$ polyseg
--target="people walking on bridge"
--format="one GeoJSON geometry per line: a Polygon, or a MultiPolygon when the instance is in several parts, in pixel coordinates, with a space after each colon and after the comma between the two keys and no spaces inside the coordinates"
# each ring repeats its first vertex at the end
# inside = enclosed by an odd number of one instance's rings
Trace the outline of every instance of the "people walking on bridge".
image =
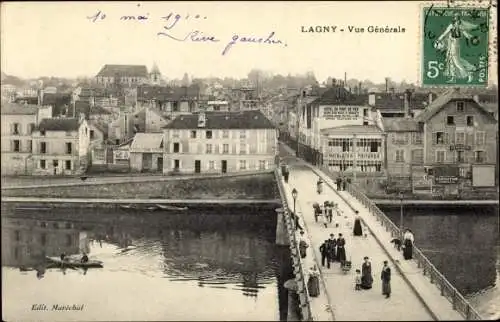
{"type": "Polygon", "coordinates": [[[391,270],[389,266],[388,265],[388,261],[384,261],[383,263],[384,265],[382,269],[381,275],[382,285],[382,295],[385,295],[386,298],[389,298],[391,294],[391,287],[390,283],[391,277],[391,270]]]}
{"type": "Polygon", "coordinates": [[[299,246],[299,251],[301,258],[305,258],[307,254],[307,249],[309,246],[304,237],[304,232],[302,229],[300,232],[300,238],[298,248],[299,246]]]}
{"type": "Polygon", "coordinates": [[[319,273],[317,269],[316,265],[312,266],[309,271],[309,276],[307,284],[309,295],[312,297],[318,297],[320,293],[319,282],[319,273]]]}
{"type": "Polygon", "coordinates": [[[289,211],[293,220],[295,229],[296,230],[300,229],[302,232],[303,228],[300,224],[299,216],[294,213],[293,211],[289,211]]]}
{"type": "Polygon", "coordinates": [[[362,265],[362,267],[361,288],[366,290],[372,288],[373,281],[372,270],[371,262],[369,261],[369,257],[365,256],[364,258],[364,262],[362,265]]]}
{"type": "Polygon", "coordinates": [[[341,185],[342,179],[339,177],[337,177],[335,181],[336,185],[337,191],[341,191],[341,185]]]}
{"type": "Polygon", "coordinates": [[[328,259],[328,263],[327,267],[330,268],[330,263],[336,261],[336,251],[337,241],[335,238],[334,234],[330,234],[330,239],[329,237],[327,247],[328,259]]]}
{"type": "Polygon", "coordinates": [[[404,234],[403,237],[403,255],[405,260],[407,260],[412,259],[414,236],[411,230],[410,229],[406,229],[404,234]]]}
{"type": "Polygon", "coordinates": [[[327,201],[324,202],[325,208],[325,215],[327,218],[329,223],[332,223],[333,217],[333,202],[327,201]]]}
{"type": "Polygon", "coordinates": [[[320,177],[317,182],[317,193],[320,194],[322,193],[323,189],[323,181],[320,177]]]}
{"type": "Polygon", "coordinates": [[[282,170],[282,174],[284,178],[285,183],[288,183],[289,175],[289,166],[286,164],[282,164],[281,168],[282,170]]]}
{"type": "Polygon", "coordinates": [[[361,271],[358,269],[356,269],[355,282],[355,290],[361,290],[361,271]]]}
{"type": "Polygon", "coordinates": [[[329,247],[329,241],[327,238],[321,245],[319,248],[319,250],[321,254],[321,263],[322,267],[324,267],[326,262],[328,268],[330,268],[330,260],[328,245],[329,247]]]}
{"type": "Polygon", "coordinates": [[[363,236],[363,232],[361,224],[361,220],[359,215],[359,211],[357,209],[355,212],[355,217],[353,231],[353,235],[356,236],[363,236]]]}
{"type": "Polygon", "coordinates": [[[341,233],[339,233],[339,236],[337,240],[337,259],[341,264],[342,266],[345,261],[346,261],[345,240],[341,233]]]}

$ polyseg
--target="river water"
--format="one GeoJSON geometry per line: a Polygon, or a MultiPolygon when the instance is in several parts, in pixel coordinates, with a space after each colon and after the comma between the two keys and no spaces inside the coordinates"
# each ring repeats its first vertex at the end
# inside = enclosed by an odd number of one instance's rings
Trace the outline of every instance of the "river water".
{"type": "MultiPolygon", "coordinates": [[[[414,232],[416,244],[439,270],[463,295],[467,297],[484,319],[500,319],[500,271],[499,222],[498,209],[494,207],[478,207],[471,208],[462,207],[454,208],[428,208],[408,207],[403,208],[403,218],[404,226],[410,228],[414,232]]],[[[400,219],[400,207],[380,207],[393,222],[399,225],[400,219]]]]}
{"type": "Polygon", "coordinates": [[[2,211],[2,297],[3,319],[9,321],[48,321],[77,320],[81,321],[146,320],[259,320],[278,321],[286,316],[287,298],[281,285],[291,276],[289,249],[275,245],[276,218],[274,212],[244,213],[240,210],[224,214],[211,213],[203,214],[186,213],[180,214],[158,213],[127,213],[123,210],[106,211],[100,210],[39,211],[28,210],[15,213],[2,211]],[[63,252],[77,255],[81,249],[87,251],[90,258],[104,261],[104,267],[91,269],[43,269],[42,261],[45,256],[57,256],[63,252]],[[81,311],[52,311],[52,305],[84,305],[81,311]],[[33,305],[46,305],[48,310],[33,310],[33,305]],[[44,275],[37,279],[37,272],[32,267],[44,275]]]}

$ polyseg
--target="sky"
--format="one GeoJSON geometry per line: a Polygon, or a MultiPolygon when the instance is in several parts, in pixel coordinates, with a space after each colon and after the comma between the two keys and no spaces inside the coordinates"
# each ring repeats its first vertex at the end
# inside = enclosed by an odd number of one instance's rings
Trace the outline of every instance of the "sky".
{"type": "MultiPolygon", "coordinates": [[[[104,64],[130,64],[145,65],[150,69],[155,62],[164,76],[170,79],[181,78],[186,73],[195,77],[245,77],[253,67],[285,75],[313,71],[320,82],[328,77],[343,78],[346,72],[347,77],[383,83],[386,76],[395,81],[418,83],[420,46],[420,3],[415,1],[373,2],[144,2],[66,2],[1,2],[1,68],[4,73],[25,78],[48,76],[66,77],[95,76],[104,64]],[[336,32],[324,33],[301,32],[302,26],[337,26],[336,32]],[[405,29],[405,33],[367,33],[369,25],[405,29]],[[272,31],[274,44],[243,42],[245,36],[251,39],[268,38],[272,31]],[[192,41],[195,36],[179,41],[198,30],[198,36],[213,37],[218,41],[192,41]],[[364,27],[365,33],[348,33],[349,26],[364,27]],[[135,20],[120,20],[124,16],[136,16],[135,20]],[[136,20],[140,14],[148,19],[136,20]],[[233,36],[239,39],[232,43],[233,36]],[[181,39],[175,40],[165,35],[181,39]]],[[[490,66],[490,79],[497,79],[497,61],[490,66]]]]}

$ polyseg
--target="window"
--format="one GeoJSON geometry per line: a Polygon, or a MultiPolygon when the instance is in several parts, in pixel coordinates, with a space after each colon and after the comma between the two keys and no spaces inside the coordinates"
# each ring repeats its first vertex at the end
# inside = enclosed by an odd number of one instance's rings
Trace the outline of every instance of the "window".
{"type": "Polygon", "coordinates": [[[454,116],[447,116],[447,125],[455,125],[455,121],[454,116]]]}
{"type": "Polygon", "coordinates": [[[43,130],[41,130],[40,133],[41,136],[45,136],[46,134],[47,133],[43,130]]]}
{"type": "Polygon", "coordinates": [[[179,153],[180,149],[180,144],[178,143],[173,143],[173,152],[175,153],[179,153]]]}
{"type": "Polygon", "coordinates": [[[31,153],[33,149],[33,144],[32,140],[28,140],[28,152],[29,152],[31,153]]]}
{"type": "Polygon", "coordinates": [[[463,113],[465,109],[465,105],[463,101],[458,101],[457,103],[456,101],[456,106],[457,112],[462,113],[463,113]]]}
{"type": "Polygon", "coordinates": [[[437,150],[439,151],[434,151],[436,152],[435,156],[436,158],[436,162],[439,163],[444,163],[445,161],[446,156],[446,152],[442,150],[437,150]]]}
{"type": "Polygon", "coordinates": [[[73,135],[72,134],[70,131],[66,131],[65,134],[65,136],[69,137],[73,135]]]}
{"type": "Polygon", "coordinates": [[[20,152],[20,141],[18,140],[13,140],[13,151],[16,152],[20,152]]]}
{"type": "Polygon", "coordinates": [[[423,149],[413,149],[411,153],[412,153],[412,164],[423,164],[424,159],[423,156],[423,149]]]}
{"type": "Polygon", "coordinates": [[[241,130],[240,133],[240,138],[246,138],[246,130],[241,130]]]}
{"type": "Polygon", "coordinates": [[[179,130],[173,130],[172,135],[173,138],[179,138],[179,130]]]}
{"type": "Polygon", "coordinates": [[[197,136],[197,131],[193,131],[195,130],[191,131],[190,137],[192,138],[196,138],[197,136]]]}
{"type": "Polygon", "coordinates": [[[90,130],[90,138],[92,141],[95,137],[95,131],[94,130],[90,130]]]}
{"type": "Polygon", "coordinates": [[[210,170],[214,170],[215,168],[215,161],[209,161],[209,168],[210,170]]]}
{"type": "Polygon", "coordinates": [[[365,108],[363,110],[363,117],[368,117],[368,110],[369,109],[365,108]]]}
{"type": "Polygon", "coordinates": [[[42,233],[40,236],[40,241],[42,245],[46,245],[47,240],[47,236],[46,233],[42,233]]]}
{"type": "Polygon", "coordinates": [[[404,162],[404,150],[396,150],[395,153],[395,161],[398,162],[404,162]]]}
{"type": "Polygon", "coordinates": [[[227,130],[223,130],[222,133],[222,138],[229,138],[229,131],[227,130]]]}
{"type": "Polygon", "coordinates": [[[240,148],[239,153],[242,154],[246,154],[247,150],[246,152],[246,144],[240,144],[240,148]]]}
{"type": "Polygon", "coordinates": [[[66,237],[66,246],[71,246],[72,244],[72,236],[69,234],[67,234],[66,237]]]}
{"type": "Polygon", "coordinates": [[[174,169],[179,169],[180,167],[180,160],[176,159],[175,161],[174,159],[174,169]]]}
{"type": "Polygon", "coordinates": [[[476,132],[476,145],[484,145],[485,143],[485,132],[476,132]]]}
{"type": "Polygon", "coordinates": [[[369,125],[368,121],[363,121],[363,125],[365,126],[369,125]]]}
{"type": "Polygon", "coordinates": [[[241,170],[245,170],[246,168],[246,160],[240,160],[239,165],[239,169],[241,170]]]}
{"type": "Polygon", "coordinates": [[[35,129],[35,125],[34,123],[30,123],[28,126],[28,130],[29,134],[32,134],[33,133],[35,129]]]}
{"type": "Polygon", "coordinates": [[[46,169],[46,160],[40,160],[40,168],[42,169],[46,169]]]}
{"type": "Polygon", "coordinates": [[[40,142],[40,153],[43,154],[47,153],[47,146],[46,142],[40,142]]]}
{"type": "Polygon", "coordinates": [[[206,144],[206,153],[208,154],[212,153],[212,144],[206,144]]]}
{"type": "Polygon", "coordinates": [[[456,162],[460,163],[464,163],[465,161],[465,151],[456,151],[456,162]]]}
{"type": "Polygon", "coordinates": [[[456,132],[455,135],[455,144],[465,144],[465,132],[456,132]]]}
{"type": "Polygon", "coordinates": [[[474,116],[467,116],[466,118],[466,122],[467,126],[472,127],[474,126],[474,116]]]}
{"type": "Polygon", "coordinates": [[[223,144],[223,154],[228,154],[229,152],[229,144],[223,144]]]}
{"type": "Polygon", "coordinates": [[[447,144],[447,137],[448,137],[447,133],[443,132],[435,132],[434,135],[433,143],[436,144],[440,145],[443,144],[447,144]]]}
{"type": "Polygon", "coordinates": [[[396,145],[404,145],[408,144],[408,133],[394,133],[392,137],[392,143],[396,145]]]}
{"type": "Polygon", "coordinates": [[[260,160],[259,163],[259,169],[261,170],[265,170],[266,168],[266,161],[264,160],[260,160]]]}
{"type": "Polygon", "coordinates": [[[212,131],[206,131],[206,139],[212,139],[212,131]]]}
{"type": "Polygon", "coordinates": [[[13,129],[12,134],[17,135],[19,135],[20,134],[19,129],[19,125],[18,123],[14,123],[13,125],[13,129]]]}
{"type": "Polygon", "coordinates": [[[412,142],[412,144],[420,145],[423,144],[423,134],[419,132],[412,132],[411,136],[412,142]]]}
{"type": "Polygon", "coordinates": [[[485,151],[475,151],[475,158],[474,158],[476,163],[482,163],[486,162],[486,155],[485,151]]]}
{"type": "Polygon", "coordinates": [[[172,111],[175,112],[179,112],[179,103],[180,102],[177,101],[173,102],[172,107],[172,111]]]}
{"type": "Polygon", "coordinates": [[[65,169],[67,170],[71,170],[71,160],[65,160],[65,169]]]}
{"type": "Polygon", "coordinates": [[[66,143],[66,154],[71,154],[72,152],[72,143],[68,143],[70,142],[66,143]]]}

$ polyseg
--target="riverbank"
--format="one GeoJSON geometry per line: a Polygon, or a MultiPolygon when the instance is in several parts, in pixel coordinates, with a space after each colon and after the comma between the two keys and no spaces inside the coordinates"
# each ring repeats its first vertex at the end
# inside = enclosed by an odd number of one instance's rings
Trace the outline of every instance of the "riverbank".
{"type": "Polygon", "coordinates": [[[481,205],[490,206],[499,204],[499,200],[424,200],[414,199],[416,200],[409,199],[405,199],[401,200],[397,199],[371,199],[371,201],[378,205],[393,205],[400,206],[401,204],[406,205],[431,206],[431,207],[438,206],[470,206],[481,205]]]}
{"type": "Polygon", "coordinates": [[[188,200],[192,199],[233,200],[259,200],[280,199],[277,191],[273,172],[267,172],[229,176],[194,177],[182,178],[139,178],[140,180],[126,180],[119,182],[101,182],[97,183],[87,182],[74,183],[56,186],[43,186],[26,188],[2,189],[2,197],[29,197],[33,198],[90,199],[96,198],[103,199],[165,199],[188,200]]]}

